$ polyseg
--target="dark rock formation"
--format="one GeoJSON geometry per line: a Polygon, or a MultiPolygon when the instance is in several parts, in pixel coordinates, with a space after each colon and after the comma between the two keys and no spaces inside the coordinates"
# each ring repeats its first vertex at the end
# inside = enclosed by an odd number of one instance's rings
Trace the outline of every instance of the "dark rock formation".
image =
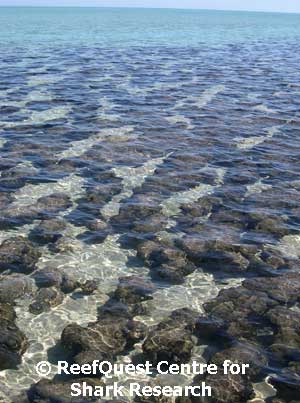
{"type": "Polygon", "coordinates": [[[155,365],[159,362],[165,360],[170,364],[173,363],[181,363],[188,362],[191,357],[192,348],[194,347],[195,343],[192,336],[194,331],[198,315],[194,312],[187,309],[181,309],[173,312],[169,318],[161,322],[150,331],[142,346],[145,357],[155,365]]]}
{"type": "Polygon", "coordinates": [[[17,273],[6,276],[0,276],[0,303],[6,302],[9,303],[13,303],[16,299],[27,296],[32,295],[35,291],[36,287],[35,286],[34,280],[27,276],[22,274],[17,273]]]}
{"type": "Polygon", "coordinates": [[[114,293],[114,298],[118,299],[121,302],[125,304],[132,304],[139,303],[145,301],[153,299],[151,295],[154,292],[155,288],[152,282],[147,279],[136,276],[132,276],[120,277],[119,279],[119,283],[115,292],[114,293]]]}
{"type": "Polygon", "coordinates": [[[64,349],[69,353],[72,360],[78,364],[89,363],[97,359],[101,361],[106,360],[113,361],[117,354],[119,354],[132,347],[136,342],[144,337],[145,333],[145,329],[143,325],[131,319],[124,314],[124,310],[117,305],[113,304],[112,306],[102,307],[99,311],[99,317],[97,321],[90,324],[84,328],[76,324],[70,324],[64,330],[61,337],[61,342],[64,349]]]}
{"type": "Polygon", "coordinates": [[[142,258],[150,268],[153,277],[175,284],[179,284],[183,283],[185,277],[193,272],[196,268],[192,262],[188,261],[185,253],[177,248],[173,247],[167,247],[159,242],[147,241],[138,245],[138,257],[142,258]]]}
{"type": "Polygon", "coordinates": [[[9,369],[16,369],[21,362],[21,358],[22,354],[26,351],[28,344],[27,340],[25,336],[18,328],[15,323],[15,313],[11,305],[5,304],[0,303],[0,370],[9,369]]]}
{"type": "Polygon", "coordinates": [[[36,207],[39,212],[47,214],[53,214],[71,207],[72,203],[68,195],[67,195],[63,193],[53,193],[53,194],[39,198],[36,204],[36,207]]]}
{"type": "Polygon", "coordinates": [[[40,257],[40,253],[38,249],[27,239],[21,236],[8,239],[2,242],[0,246],[0,271],[8,270],[13,272],[30,273],[35,269],[35,265],[40,257]]]}
{"type": "Polygon", "coordinates": [[[35,297],[35,300],[30,304],[29,309],[30,312],[35,314],[39,314],[46,311],[50,310],[51,308],[61,304],[64,298],[63,294],[56,288],[54,287],[50,287],[52,288],[43,288],[39,290],[35,297]]]}
{"type": "Polygon", "coordinates": [[[65,228],[66,224],[63,220],[59,219],[53,219],[55,218],[52,219],[44,220],[36,227],[31,231],[31,238],[32,238],[37,242],[42,244],[53,243],[55,242],[62,236],[61,233],[65,228]]]}
{"type": "Polygon", "coordinates": [[[79,378],[65,381],[42,379],[37,383],[32,385],[27,394],[27,399],[28,403],[87,403],[99,401],[99,398],[85,397],[71,397],[71,386],[73,382],[80,383],[86,382],[88,385],[93,387],[102,385],[101,380],[86,378],[83,380],[79,378]]]}

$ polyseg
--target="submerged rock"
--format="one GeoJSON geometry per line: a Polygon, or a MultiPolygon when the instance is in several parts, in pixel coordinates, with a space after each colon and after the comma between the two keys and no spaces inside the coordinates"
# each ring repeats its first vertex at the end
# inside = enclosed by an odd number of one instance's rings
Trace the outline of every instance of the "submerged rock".
{"type": "Polygon", "coordinates": [[[37,286],[40,288],[46,288],[54,286],[56,287],[60,287],[62,283],[63,279],[63,273],[58,269],[47,267],[46,268],[38,270],[34,273],[33,277],[35,281],[37,286]]]}
{"type": "Polygon", "coordinates": [[[92,231],[105,231],[108,227],[108,223],[100,219],[95,219],[93,220],[88,222],[86,226],[88,226],[86,227],[92,231]]]}
{"type": "Polygon", "coordinates": [[[39,314],[46,311],[50,310],[51,308],[61,304],[64,298],[63,294],[59,290],[54,287],[50,287],[52,288],[42,288],[37,294],[33,303],[30,304],[29,309],[30,312],[35,314],[39,314]]]}
{"type": "Polygon", "coordinates": [[[103,384],[100,380],[87,378],[82,379],[74,379],[62,381],[63,380],[56,380],[42,379],[37,383],[32,385],[27,393],[27,398],[28,403],[71,403],[86,403],[99,401],[99,398],[79,397],[71,397],[71,385],[75,382],[81,384],[86,381],[87,385],[94,387],[97,386],[102,386],[103,384]]]}
{"type": "Polygon", "coordinates": [[[37,242],[43,244],[56,242],[62,235],[61,232],[66,228],[66,224],[63,220],[59,219],[48,219],[50,220],[45,220],[43,221],[36,227],[34,229],[31,233],[31,237],[37,242]]]}
{"type": "Polygon", "coordinates": [[[282,218],[278,217],[267,217],[258,222],[258,223],[255,228],[255,229],[262,232],[270,233],[276,236],[281,237],[290,233],[290,231],[287,224],[286,223],[282,218]]]}
{"type": "Polygon", "coordinates": [[[115,291],[111,294],[111,298],[101,309],[105,311],[110,310],[119,310],[124,311],[124,314],[130,317],[133,317],[137,315],[143,315],[148,313],[149,306],[145,303],[148,301],[153,299],[152,294],[156,289],[153,283],[149,279],[137,276],[136,274],[131,276],[121,277],[119,279],[119,283],[115,291]]]}
{"type": "Polygon", "coordinates": [[[16,189],[20,188],[25,185],[26,181],[30,176],[34,174],[34,172],[32,171],[21,170],[16,167],[12,167],[12,168],[4,170],[1,172],[0,181],[1,186],[5,186],[7,188],[12,189],[16,189]]]}
{"type": "Polygon", "coordinates": [[[69,196],[67,194],[61,193],[53,193],[53,194],[39,198],[36,204],[36,208],[42,213],[57,213],[62,210],[64,210],[72,206],[72,203],[69,196]]]}
{"type": "Polygon", "coordinates": [[[34,219],[38,219],[39,217],[39,213],[37,209],[33,206],[20,207],[18,206],[10,205],[3,209],[2,214],[4,219],[7,224],[14,225],[24,225],[25,223],[29,223],[33,221],[34,219]]]}
{"type": "Polygon", "coordinates": [[[243,282],[243,286],[249,290],[253,292],[257,291],[266,293],[269,297],[280,303],[291,305],[295,303],[300,300],[300,273],[295,272],[291,272],[280,276],[269,278],[271,277],[265,277],[258,278],[248,279],[243,282]]]}
{"type": "Polygon", "coordinates": [[[192,262],[188,261],[186,254],[177,248],[173,247],[168,247],[158,242],[151,241],[147,241],[138,245],[138,257],[142,258],[150,268],[152,277],[156,278],[176,284],[180,284],[184,282],[185,277],[193,272],[196,268],[192,262]]]}
{"type": "Polygon", "coordinates": [[[7,207],[11,203],[13,198],[12,197],[9,193],[4,193],[0,192],[0,208],[2,209],[7,207]]]}
{"type": "Polygon", "coordinates": [[[208,235],[195,234],[186,236],[176,241],[177,246],[183,250],[186,254],[188,259],[192,261],[197,266],[207,271],[219,276],[238,275],[251,273],[255,273],[260,276],[271,276],[276,275],[276,270],[291,267],[291,262],[283,257],[281,253],[266,247],[247,243],[240,243],[240,240],[236,240],[230,238],[225,241],[219,239],[213,234],[213,239],[207,239],[208,235]]]}
{"type": "Polygon", "coordinates": [[[32,295],[35,291],[36,287],[33,279],[25,275],[16,273],[17,274],[12,274],[8,276],[0,276],[0,302],[13,303],[17,299],[23,297],[27,295],[32,295]]]}
{"type": "Polygon", "coordinates": [[[233,363],[239,364],[240,368],[244,364],[249,364],[248,368],[246,368],[244,377],[249,380],[253,380],[268,366],[268,361],[267,354],[262,351],[257,345],[251,344],[240,343],[216,353],[210,360],[210,362],[216,364],[221,370],[223,364],[226,359],[233,363]]]}
{"type": "Polygon", "coordinates": [[[18,328],[15,323],[16,318],[15,313],[13,309],[10,305],[0,303],[0,370],[11,369],[16,369],[21,362],[21,357],[26,350],[28,346],[27,340],[25,336],[18,328]]]}
{"type": "MultiPolygon", "coordinates": [[[[268,371],[268,360],[272,362],[273,368],[278,367],[279,376],[272,376],[272,383],[278,391],[278,402],[282,398],[286,401],[291,401],[292,397],[297,396],[297,384],[299,380],[298,372],[300,360],[300,315],[297,308],[299,297],[299,273],[291,272],[275,277],[264,277],[247,279],[238,287],[222,290],[215,299],[206,303],[204,307],[209,316],[200,318],[196,324],[196,334],[199,339],[212,341],[219,347],[223,345],[225,349],[215,354],[209,361],[221,365],[226,358],[233,362],[251,364],[246,376],[228,376],[222,375],[217,377],[207,376],[204,380],[213,388],[214,398],[206,401],[218,402],[245,402],[253,396],[252,383],[260,380],[268,371]]],[[[198,401],[191,398],[191,402],[198,401]]]]}
{"type": "Polygon", "coordinates": [[[60,287],[62,292],[66,294],[72,293],[74,291],[79,287],[80,287],[80,284],[73,276],[66,273],[63,273],[63,275],[62,282],[60,287]]]}
{"type": "Polygon", "coordinates": [[[87,289],[92,287],[92,284],[86,284],[87,282],[81,284],[77,279],[70,274],[65,271],[60,270],[57,268],[46,267],[46,268],[36,271],[33,276],[38,287],[43,288],[55,287],[60,290],[66,294],[71,293],[77,289],[77,288],[84,287],[87,289]]]}
{"type": "Polygon", "coordinates": [[[240,285],[239,287],[222,290],[216,298],[208,303],[204,304],[205,311],[210,315],[224,320],[226,324],[226,332],[229,337],[239,340],[251,340],[249,341],[257,342],[264,337],[264,333],[268,333],[270,330],[269,320],[263,315],[270,309],[277,306],[278,302],[268,297],[267,293],[261,292],[254,293],[240,285]],[[251,319],[255,317],[255,321],[251,319]]]}
{"type": "Polygon", "coordinates": [[[174,363],[184,363],[190,361],[192,350],[195,344],[195,340],[192,337],[198,314],[188,309],[180,309],[173,312],[170,317],[160,323],[151,330],[143,344],[142,348],[145,357],[155,365],[156,364],[161,361],[168,361],[169,364],[174,363]]]}
{"type": "Polygon", "coordinates": [[[0,303],[0,316],[1,320],[5,320],[9,322],[14,322],[16,318],[16,314],[14,310],[13,306],[7,303],[0,303]]]}
{"type": "Polygon", "coordinates": [[[227,322],[223,319],[212,316],[200,316],[197,320],[195,326],[195,334],[199,339],[201,341],[208,341],[212,342],[221,343],[228,338],[226,334],[227,326],[227,322]]]}
{"type": "Polygon", "coordinates": [[[253,387],[250,381],[243,375],[238,374],[236,375],[221,373],[217,375],[208,375],[205,379],[206,384],[212,388],[212,397],[204,400],[204,398],[199,400],[199,402],[226,403],[244,403],[246,402],[255,396],[254,392],[253,387]]]}
{"type": "Polygon", "coordinates": [[[92,294],[98,289],[98,285],[97,281],[93,280],[89,280],[82,282],[78,282],[78,287],[80,288],[82,293],[88,295],[92,294]]]}
{"type": "MultiPolygon", "coordinates": [[[[300,313],[287,308],[282,306],[283,307],[276,307],[270,310],[267,314],[267,316],[271,323],[275,325],[276,327],[275,335],[274,339],[274,343],[277,347],[277,351],[280,350],[281,345],[281,351],[286,353],[286,356],[289,357],[289,361],[295,360],[298,358],[300,362],[300,313]]],[[[273,348],[274,351],[274,345],[273,348]]]]}
{"type": "Polygon", "coordinates": [[[118,231],[123,232],[127,232],[131,231],[148,233],[148,232],[152,233],[161,230],[166,222],[166,217],[161,214],[160,207],[156,205],[152,205],[147,203],[140,203],[139,201],[136,203],[131,203],[121,207],[119,214],[111,219],[113,227],[118,231]]]}
{"type": "Polygon", "coordinates": [[[154,292],[155,288],[153,284],[150,280],[138,276],[132,275],[134,276],[128,276],[119,278],[119,283],[115,292],[114,293],[114,297],[120,301],[126,304],[132,304],[142,302],[147,300],[151,300],[153,297],[150,295],[154,292]]]}
{"type": "Polygon", "coordinates": [[[238,246],[230,243],[222,242],[218,240],[205,240],[201,238],[193,237],[189,236],[184,238],[178,242],[180,246],[186,253],[189,259],[205,270],[222,275],[228,273],[236,274],[244,272],[248,270],[250,262],[240,251],[238,246]]]}
{"type": "Polygon", "coordinates": [[[77,248],[77,247],[74,243],[74,239],[71,237],[66,236],[62,236],[54,243],[53,247],[53,251],[57,253],[75,252],[77,248]]]}
{"type": "Polygon", "coordinates": [[[273,375],[269,378],[269,382],[275,387],[277,391],[277,395],[278,399],[283,399],[280,401],[284,402],[293,403],[298,403],[300,394],[300,381],[299,372],[288,371],[284,371],[280,376],[273,375]]]}
{"type": "Polygon", "coordinates": [[[73,361],[79,364],[90,363],[96,359],[102,361],[106,360],[113,361],[117,355],[132,347],[137,341],[144,337],[145,328],[142,324],[124,316],[124,311],[117,309],[104,309],[99,310],[99,317],[97,321],[89,324],[87,327],[82,327],[76,324],[70,324],[64,329],[61,338],[62,347],[71,355],[73,361]]]}
{"type": "Polygon", "coordinates": [[[21,236],[19,236],[4,240],[0,246],[0,271],[9,270],[13,272],[30,273],[35,269],[35,266],[41,254],[37,248],[27,239],[21,236]]]}
{"type": "Polygon", "coordinates": [[[214,209],[215,210],[220,207],[222,203],[221,199],[216,197],[210,196],[206,196],[193,203],[186,203],[182,205],[181,204],[181,209],[185,216],[198,217],[204,217],[211,213],[214,209]]]}
{"type": "Polygon", "coordinates": [[[208,364],[215,364],[218,369],[218,374],[210,374],[206,373],[195,377],[191,386],[201,386],[203,380],[206,385],[211,387],[212,393],[212,397],[192,397],[194,396],[177,398],[175,403],[244,403],[250,400],[254,395],[253,382],[260,373],[262,368],[267,364],[267,360],[264,354],[253,345],[236,345],[234,347],[218,352],[209,360],[208,364]],[[249,364],[248,368],[244,367],[244,373],[232,374],[228,371],[228,375],[223,368],[223,364],[226,359],[233,363],[237,363],[241,368],[243,364],[249,364]]]}

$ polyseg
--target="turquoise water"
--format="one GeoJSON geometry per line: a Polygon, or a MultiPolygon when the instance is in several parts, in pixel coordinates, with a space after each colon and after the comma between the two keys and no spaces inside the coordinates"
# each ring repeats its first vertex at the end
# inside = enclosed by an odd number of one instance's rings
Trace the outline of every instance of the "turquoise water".
{"type": "Polygon", "coordinates": [[[290,40],[296,43],[300,38],[300,15],[296,14],[212,11],[145,9],[74,8],[25,8],[1,7],[0,12],[0,27],[1,45],[15,44],[22,47],[30,45],[46,45],[73,44],[107,46],[113,45],[120,46],[187,45],[195,46],[199,45],[233,43],[258,42],[262,40],[283,41],[290,40]]]}

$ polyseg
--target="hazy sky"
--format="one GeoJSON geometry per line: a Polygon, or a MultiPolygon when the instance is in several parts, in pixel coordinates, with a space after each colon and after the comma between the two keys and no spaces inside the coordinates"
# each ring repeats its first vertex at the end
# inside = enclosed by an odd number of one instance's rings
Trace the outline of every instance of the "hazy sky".
{"type": "Polygon", "coordinates": [[[180,0],[99,0],[0,0],[0,5],[21,5],[58,6],[89,6],[122,7],[163,7],[186,8],[224,9],[235,10],[246,10],[269,11],[300,12],[300,0],[180,0]]]}

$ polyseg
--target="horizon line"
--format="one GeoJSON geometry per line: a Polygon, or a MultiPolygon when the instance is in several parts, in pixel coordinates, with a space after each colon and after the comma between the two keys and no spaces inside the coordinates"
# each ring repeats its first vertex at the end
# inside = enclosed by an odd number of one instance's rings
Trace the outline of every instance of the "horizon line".
{"type": "Polygon", "coordinates": [[[180,10],[203,11],[239,12],[243,13],[244,12],[262,13],[285,14],[300,14],[300,11],[294,11],[262,10],[250,10],[228,9],[220,9],[200,8],[196,8],[192,7],[188,8],[176,7],[149,7],[138,6],[140,7],[133,6],[112,6],[90,5],[8,5],[4,4],[0,5],[0,9],[5,7],[8,8],[88,8],[111,9],[132,9],[155,10],[180,10]]]}

